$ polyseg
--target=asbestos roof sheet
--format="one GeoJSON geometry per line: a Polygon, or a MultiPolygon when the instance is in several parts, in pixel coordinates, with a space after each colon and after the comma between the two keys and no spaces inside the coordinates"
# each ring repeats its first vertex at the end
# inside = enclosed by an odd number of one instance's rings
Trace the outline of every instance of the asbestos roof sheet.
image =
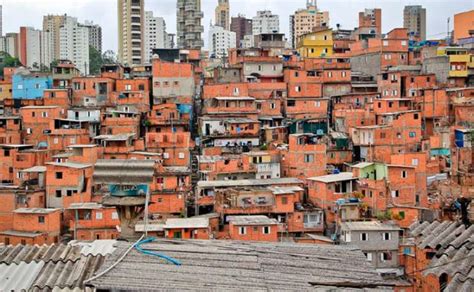
{"type": "Polygon", "coordinates": [[[69,207],[67,209],[71,210],[75,210],[88,209],[86,210],[95,209],[101,209],[102,207],[102,205],[98,203],[94,202],[89,202],[85,203],[71,203],[69,207]]]}
{"type": "Polygon", "coordinates": [[[353,231],[357,230],[364,231],[378,231],[397,230],[401,230],[398,226],[387,224],[377,221],[356,221],[354,222],[345,222],[341,223],[341,229],[344,230],[349,230],[353,231]]]}
{"type": "Polygon", "coordinates": [[[284,194],[289,194],[294,193],[300,191],[304,191],[304,189],[298,186],[272,186],[267,188],[272,191],[275,195],[284,194]]]}
{"type": "Polygon", "coordinates": [[[58,244],[51,245],[18,245],[14,246],[10,245],[4,247],[0,249],[0,264],[15,264],[35,262],[47,262],[51,261],[54,262],[71,260],[75,260],[79,259],[81,251],[81,247],[75,247],[70,245],[58,244]]]}
{"type": "Polygon", "coordinates": [[[437,253],[423,272],[425,276],[432,274],[439,276],[444,273],[448,274],[452,279],[444,291],[471,291],[474,283],[474,225],[469,226],[468,228],[459,222],[453,221],[418,222],[411,225],[409,229],[409,234],[417,246],[422,249],[428,248],[433,250],[437,253]]]}
{"type": "Polygon", "coordinates": [[[223,187],[249,186],[266,186],[270,185],[289,184],[302,184],[303,182],[297,178],[277,178],[273,179],[259,179],[237,180],[228,180],[206,181],[199,181],[197,185],[202,188],[223,187]]]}
{"type": "Polygon", "coordinates": [[[25,173],[39,173],[46,172],[46,166],[35,166],[33,167],[21,170],[20,171],[20,172],[25,173]]]}
{"type": "Polygon", "coordinates": [[[167,219],[164,228],[166,229],[187,228],[205,228],[209,227],[209,218],[197,217],[193,217],[189,218],[171,218],[167,219]]]}
{"type": "MultiPolygon", "coordinates": [[[[115,290],[171,290],[182,291],[186,290],[243,291],[303,291],[320,289],[326,291],[336,283],[340,283],[343,289],[358,291],[370,291],[370,288],[390,288],[366,259],[360,250],[351,246],[320,245],[308,244],[244,242],[209,240],[160,240],[140,246],[146,250],[156,252],[169,256],[181,262],[181,266],[176,266],[158,257],[146,255],[133,249],[114,267],[103,275],[86,283],[96,289],[115,290]],[[358,285],[359,289],[351,289],[352,285],[358,285]]],[[[125,252],[130,247],[131,243],[119,242],[116,252],[109,256],[98,273],[113,265],[125,252]]]]}
{"type": "Polygon", "coordinates": [[[13,211],[14,213],[25,214],[48,214],[53,213],[60,210],[61,209],[49,208],[19,208],[13,211]]]}
{"type": "Polygon", "coordinates": [[[48,162],[47,165],[51,165],[59,167],[64,167],[78,169],[82,169],[90,167],[92,167],[92,165],[90,164],[86,164],[71,162],[61,162],[63,163],[57,162],[48,162]]]}
{"type": "Polygon", "coordinates": [[[74,240],[70,242],[69,241],[69,245],[75,247],[81,247],[80,251],[81,255],[86,256],[92,255],[93,256],[102,255],[104,256],[112,253],[115,251],[117,242],[116,240],[96,240],[88,242],[74,240]]]}
{"type": "Polygon", "coordinates": [[[230,216],[226,218],[234,225],[277,225],[278,221],[275,219],[270,219],[269,217],[261,215],[255,215],[251,216],[230,216]]]}
{"type": "Polygon", "coordinates": [[[351,180],[358,179],[354,177],[352,172],[342,172],[338,174],[324,175],[326,176],[320,176],[308,178],[308,180],[317,181],[326,183],[330,183],[334,182],[351,180]]]}
{"type": "Polygon", "coordinates": [[[39,236],[43,234],[40,232],[31,232],[19,231],[11,230],[7,230],[5,231],[0,232],[1,235],[12,236],[23,237],[30,238],[34,238],[39,236]]]}
{"type": "Polygon", "coordinates": [[[104,261],[104,256],[88,256],[86,257],[82,257],[76,261],[57,262],[57,263],[50,262],[45,264],[37,275],[36,279],[33,282],[30,289],[47,290],[51,290],[55,288],[65,289],[84,288],[84,280],[89,279],[97,271],[104,261]]]}
{"type": "Polygon", "coordinates": [[[0,264],[0,291],[28,291],[32,284],[34,280],[43,268],[45,264],[44,262],[37,262],[28,263],[22,262],[19,264],[11,264],[13,265],[0,264]]]}

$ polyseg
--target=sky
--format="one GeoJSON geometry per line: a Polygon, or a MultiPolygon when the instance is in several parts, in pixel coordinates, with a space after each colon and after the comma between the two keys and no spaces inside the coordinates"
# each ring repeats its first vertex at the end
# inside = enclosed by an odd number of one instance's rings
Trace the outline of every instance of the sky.
{"type": "MultiPolygon", "coordinates": [[[[453,26],[453,15],[460,12],[474,9],[474,0],[332,0],[318,0],[318,7],[324,11],[329,11],[330,17],[330,26],[335,28],[337,23],[344,29],[351,29],[358,25],[358,12],[366,8],[381,8],[383,32],[387,32],[393,28],[403,26],[403,6],[408,5],[423,5],[427,10],[427,38],[441,38],[446,36],[447,28],[447,18],[451,17],[450,30],[453,26]]],[[[67,14],[78,18],[80,22],[90,20],[102,26],[103,30],[103,50],[111,49],[117,51],[117,0],[0,0],[0,3],[3,7],[3,33],[12,32],[18,32],[20,26],[31,26],[42,30],[42,16],[48,14],[67,14]]],[[[289,15],[299,8],[305,8],[306,0],[230,0],[230,12],[232,17],[240,13],[249,18],[255,16],[257,10],[269,10],[280,16],[280,30],[289,36],[289,15]]],[[[167,32],[176,33],[176,0],[145,0],[145,9],[153,11],[155,16],[164,17],[167,25],[167,32]]],[[[202,23],[205,29],[203,36],[205,43],[207,43],[207,33],[210,22],[214,20],[214,10],[219,0],[201,0],[203,12],[205,16],[202,23]]]]}

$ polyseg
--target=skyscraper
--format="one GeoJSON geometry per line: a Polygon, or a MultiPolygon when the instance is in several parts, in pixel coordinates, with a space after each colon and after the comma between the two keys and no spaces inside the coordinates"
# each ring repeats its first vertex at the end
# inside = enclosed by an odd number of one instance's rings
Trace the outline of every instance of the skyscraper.
{"type": "Polygon", "coordinates": [[[177,0],[177,42],[178,48],[197,49],[201,49],[204,45],[201,34],[204,32],[204,28],[201,24],[201,21],[204,15],[201,9],[201,0],[177,0]]]}
{"type": "Polygon", "coordinates": [[[50,67],[50,64],[53,60],[52,33],[48,32],[44,32],[40,30],[35,29],[31,27],[20,27],[19,40],[19,58],[21,63],[28,68],[35,70],[39,70],[45,67],[50,67]]]}
{"type": "Polygon", "coordinates": [[[3,8],[1,4],[0,7],[0,37],[3,36],[3,8]]]}
{"type": "Polygon", "coordinates": [[[152,57],[152,50],[156,48],[170,48],[171,46],[169,38],[166,32],[166,25],[165,21],[163,17],[154,17],[152,11],[145,11],[145,30],[144,43],[145,57],[144,62],[147,63],[151,61],[152,57]]]}
{"type": "Polygon", "coordinates": [[[93,47],[94,48],[100,53],[102,53],[102,30],[101,26],[90,21],[85,21],[85,24],[81,24],[81,26],[86,28],[88,29],[89,37],[89,46],[93,47]]]}
{"type": "Polygon", "coordinates": [[[59,60],[60,58],[60,29],[63,25],[66,17],[67,17],[66,13],[65,15],[47,15],[43,17],[43,31],[51,33],[52,40],[52,45],[53,59],[55,60],[59,60]]]}
{"type": "Polygon", "coordinates": [[[245,35],[252,35],[252,20],[250,19],[245,18],[245,16],[239,14],[237,17],[232,17],[231,20],[231,26],[230,30],[236,33],[236,47],[241,47],[241,41],[244,39],[245,35]]]}
{"type": "Polygon", "coordinates": [[[414,5],[410,6],[405,6],[404,11],[404,28],[408,29],[408,32],[416,37],[420,38],[422,40],[426,40],[426,9],[419,5],[414,5]]]}
{"type": "Polygon", "coordinates": [[[118,4],[118,58],[121,63],[130,65],[143,63],[144,59],[144,28],[145,24],[144,7],[144,0],[117,0],[118,4]]]}
{"type": "Polygon", "coordinates": [[[62,27],[60,29],[60,60],[68,60],[72,61],[80,72],[86,75],[89,73],[89,29],[86,27],[78,23],[77,18],[67,16],[62,27]]]}
{"type": "Polygon", "coordinates": [[[296,44],[299,37],[305,34],[312,32],[314,28],[325,26],[329,26],[329,12],[325,11],[323,12],[318,10],[316,4],[316,0],[307,0],[306,5],[306,9],[300,9],[296,11],[293,15],[290,15],[290,35],[292,47],[296,47],[296,44]]]}
{"type": "Polygon", "coordinates": [[[215,25],[218,26],[222,27],[226,30],[230,30],[230,11],[229,0],[218,0],[218,4],[216,8],[215,9],[215,25]]]}

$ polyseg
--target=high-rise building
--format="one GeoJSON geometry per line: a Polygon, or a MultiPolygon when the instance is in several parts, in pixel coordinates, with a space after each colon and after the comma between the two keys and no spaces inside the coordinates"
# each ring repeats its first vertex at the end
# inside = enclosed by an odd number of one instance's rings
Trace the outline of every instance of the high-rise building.
{"type": "Polygon", "coordinates": [[[118,58],[121,63],[130,65],[135,64],[141,64],[144,60],[144,28],[145,24],[144,7],[144,0],[117,0],[118,4],[118,58]]]}
{"type": "Polygon", "coordinates": [[[1,4],[0,7],[0,37],[3,36],[3,8],[1,4]]]}
{"type": "Polygon", "coordinates": [[[55,61],[60,59],[60,29],[63,25],[66,17],[68,16],[66,15],[47,15],[43,17],[43,31],[46,32],[50,32],[52,36],[53,57],[55,61]]]}
{"type": "Polygon", "coordinates": [[[63,25],[60,29],[60,60],[69,60],[73,62],[82,74],[88,75],[89,71],[89,30],[86,26],[81,25],[77,22],[77,18],[67,16],[63,25]]]}
{"type": "Polygon", "coordinates": [[[147,63],[151,62],[152,56],[152,50],[156,48],[170,48],[171,46],[169,38],[166,32],[166,25],[165,21],[163,17],[154,17],[152,11],[145,11],[145,28],[144,43],[145,57],[144,62],[147,63]]]}
{"type": "Polygon", "coordinates": [[[31,27],[20,27],[19,40],[19,57],[20,61],[24,66],[33,70],[42,70],[45,66],[49,68],[51,63],[53,60],[52,33],[48,32],[44,32],[40,30],[35,29],[31,27]]]}
{"type": "Polygon", "coordinates": [[[230,9],[229,0],[218,0],[218,4],[216,8],[215,9],[215,25],[223,27],[226,31],[230,29],[230,9]]]}
{"type": "Polygon", "coordinates": [[[414,36],[422,40],[426,40],[426,9],[419,5],[413,5],[411,6],[405,6],[404,11],[404,28],[408,29],[408,32],[414,36]]]}
{"type": "Polygon", "coordinates": [[[100,53],[102,53],[102,30],[101,26],[90,21],[85,21],[85,24],[81,24],[81,26],[85,27],[88,29],[89,35],[89,46],[93,47],[94,48],[100,53]]]}
{"type": "Polygon", "coordinates": [[[382,31],[382,13],[381,9],[377,8],[373,9],[365,9],[364,11],[360,12],[359,13],[359,29],[366,28],[375,30],[375,34],[380,35],[381,35],[382,31]]]}
{"type": "Polygon", "coordinates": [[[236,33],[231,31],[227,30],[220,26],[215,26],[211,25],[209,29],[209,54],[211,57],[220,58],[228,56],[228,50],[231,48],[235,48],[236,42],[236,33]]]}
{"type": "Polygon", "coordinates": [[[245,35],[252,35],[252,20],[250,19],[245,18],[245,16],[239,14],[237,17],[232,17],[231,20],[231,26],[230,30],[236,33],[236,47],[241,47],[241,41],[244,39],[245,35]]]}
{"type": "Polygon", "coordinates": [[[272,14],[272,12],[268,10],[264,10],[266,11],[257,11],[257,16],[253,17],[252,22],[252,34],[254,35],[258,35],[264,33],[274,33],[279,32],[279,16],[277,15],[272,14]]]}
{"type": "Polygon", "coordinates": [[[466,38],[470,37],[473,34],[474,30],[474,8],[473,10],[462,12],[454,15],[454,32],[453,39],[456,43],[460,39],[466,38]]]}
{"type": "Polygon", "coordinates": [[[19,34],[17,33],[8,33],[4,36],[0,38],[0,51],[7,52],[10,56],[14,57],[19,58],[19,34]]]}
{"type": "Polygon", "coordinates": [[[203,12],[201,10],[201,0],[177,0],[177,42],[178,48],[197,49],[201,49],[204,45],[202,38],[202,33],[204,32],[204,28],[201,24],[201,21],[204,16],[203,12]]]}
{"type": "Polygon", "coordinates": [[[306,9],[301,9],[297,10],[294,14],[290,16],[289,25],[290,23],[290,38],[292,47],[295,48],[299,37],[305,34],[312,32],[316,28],[322,27],[329,26],[329,11],[319,11],[316,4],[316,0],[307,0],[306,9]]]}

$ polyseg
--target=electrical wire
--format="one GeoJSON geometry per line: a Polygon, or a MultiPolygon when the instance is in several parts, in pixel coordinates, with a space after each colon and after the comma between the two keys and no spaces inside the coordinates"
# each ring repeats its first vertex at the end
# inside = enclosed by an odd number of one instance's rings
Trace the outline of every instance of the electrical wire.
{"type": "Polygon", "coordinates": [[[149,255],[156,256],[174,264],[178,266],[182,265],[181,264],[181,262],[175,259],[170,257],[163,254],[158,253],[141,248],[141,245],[147,243],[155,241],[156,239],[152,237],[145,238],[147,239],[142,240],[136,244],[134,246],[135,249],[140,252],[144,254],[149,255]]]}

